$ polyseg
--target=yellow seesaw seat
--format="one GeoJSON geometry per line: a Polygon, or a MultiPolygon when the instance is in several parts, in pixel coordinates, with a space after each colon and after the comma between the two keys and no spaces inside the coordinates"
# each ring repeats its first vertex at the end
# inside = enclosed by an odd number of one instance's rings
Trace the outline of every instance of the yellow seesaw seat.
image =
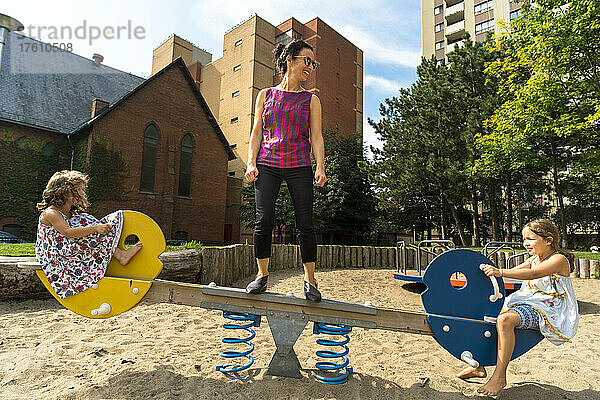
{"type": "Polygon", "coordinates": [[[75,295],[62,299],[56,295],[42,270],[37,270],[36,273],[46,288],[60,303],[68,309],[82,316],[90,318],[106,318],[118,315],[135,307],[149,290],[152,284],[151,280],[157,277],[161,270],[163,265],[158,256],[166,250],[166,244],[163,232],[155,221],[145,214],[136,211],[124,210],[123,215],[123,225],[118,247],[124,250],[124,240],[131,235],[136,235],[144,246],[125,267],[113,258],[108,267],[104,278],[98,281],[97,288],[91,288],[75,295]]]}

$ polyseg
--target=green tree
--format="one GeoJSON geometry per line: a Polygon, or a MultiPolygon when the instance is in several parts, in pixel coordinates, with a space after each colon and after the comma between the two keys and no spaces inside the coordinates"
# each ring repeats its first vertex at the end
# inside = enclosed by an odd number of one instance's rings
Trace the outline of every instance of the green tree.
{"type": "MultiPolygon", "coordinates": [[[[460,133],[463,142],[467,147],[469,159],[465,160],[463,171],[463,176],[468,186],[468,200],[470,206],[473,236],[473,245],[481,246],[481,231],[479,209],[480,200],[484,200],[487,196],[492,213],[492,225],[497,227],[499,217],[496,204],[496,182],[490,179],[490,175],[478,173],[482,169],[477,167],[482,159],[481,148],[476,145],[476,138],[489,132],[484,122],[493,112],[499,104],[499,99],[497,93],[498,81],[492,77],[488,77],[484,72],[486,65],[496,59],[498,53],[486,50],[485,44],[481,42],[473,42],[467,32],[463,38],[463,46],[455,48],[453,52],[449,54],[449,70],[452,81],[457,90],[457,103],[461,106],[463,117],[460,133]]],[[[498,232],[497,228],[492,232],[498,232]]]]}
{"type": "Polygon", "coordinates": [[[566,233],[565,195],[569,189],[571,171],[593,171],[595,165],[582,155],[593,149],[597,149],[600,121],[600,20],[600,5],[595,1],[576,0],[572,1],[560,0],[526,0],[522,8],[522,18],[514,22],[510,29],[503,29],[497,37],[495,50],[504,52],[504,56],[489,65],[488,74],[505,77],[500,86],[500,92],[506,100],[489,120],[490,127],[501,141],[511,140],[526,143],[531,155],[537,159],[551,175],[554,196],[557,200],[561,230],[566,233]]]}
{"type": "Polygon", "coordinates": [[[315,196],[315,227],[323,233],[324,242],[333,243],[358,243],[363,242],[371,231],[376,217],[376,201],[372,186],[372,168],[370,162],[366,159],[361,135],[356,133],[340,133],[334,130],[328,130],[324,133],[325,147],[325,162],[328,181],[323,188],[317,188],[315,196]]]}
{"type": "Polygon", "coordinates": [[[406,228],[434,224],[441,232],[443,237],[447,237],[448,215],[453,219],[454,230],[458,235],[462,244],[466,244],[465,216],[470,214],[472,231],[476,242],[480,242],[480,216],[478,212],[484,181],[472,173],[472,166],[479,157],[475,144],[475,136],[484,130],[484,121],[492,112],[496,103],[494,85],[487,85],[483,67],[495,56],[487,52],[481,43],[473,42],[467,34],[463,39],[463,47],[454,49],[449,57],[450,65],[438,65],[434,57],[430,60],[423,59],[417,70],[418,80],[410,89],[401,89],[398,97],[387,99],[379,108],[383,118],[378,122],[369,121],[380,136],[384,144],[382,150],[374,149],[376,174],[380,208],[388,215],[393,216],[398,227],[406,228]],[[466,211],[468,204],[471,212],[466,211]]]}

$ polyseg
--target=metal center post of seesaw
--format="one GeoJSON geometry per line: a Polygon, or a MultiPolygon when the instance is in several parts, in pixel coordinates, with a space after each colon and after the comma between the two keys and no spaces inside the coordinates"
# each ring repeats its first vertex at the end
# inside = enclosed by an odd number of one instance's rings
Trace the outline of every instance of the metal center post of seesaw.
{"type": "Polygon", "coordinates": [[[339,324],[370,329],[380,329],[434,336],[429,326],[426,313],[397,310],[324,299],[320,302],[309,302],[304,299],[275,293],[267,293],[256,295],[248,295],[244,289],[183,283],[160,280],[154,280],[152,286],[143,300],[148,302],[169,303],[248,314],[266,316],[276,347],[276,351],[272,358],[267,371],[268,375],[300,378],[300,364],[293,347],[297,340],[309,321],[331,324],[339,324]]]}

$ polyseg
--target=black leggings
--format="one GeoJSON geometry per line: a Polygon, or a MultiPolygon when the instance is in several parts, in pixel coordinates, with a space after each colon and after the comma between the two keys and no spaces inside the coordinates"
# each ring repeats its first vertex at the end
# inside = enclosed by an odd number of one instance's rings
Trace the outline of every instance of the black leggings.
{"type": "Polygon", "coordinates": [[[288,168],[277,168],[258,164],[257,166],[259,173],[255,185],[256,219],[254,238],[255,257],[259,259],[271,258],[271,244],[274,221],[276,200],[278,196],[281,183],[285,180],[293,202],[296,226],[299,232],[302,263],[316,262],[316,241],[313,224],[313,175],[311,166],[288,168]]]}

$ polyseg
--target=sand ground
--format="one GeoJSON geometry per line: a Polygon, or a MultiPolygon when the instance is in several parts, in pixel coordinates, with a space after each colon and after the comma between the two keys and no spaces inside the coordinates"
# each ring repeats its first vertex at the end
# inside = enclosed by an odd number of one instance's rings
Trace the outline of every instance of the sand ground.
{"type": "MultiPolygon", "coordinates": [[[[464,365],[436,343],[433,337],[376,330],[354,329],[351,334],[350,357],[355,372],[348,384],[333,386],[321,384],[315,380],[316,339],[309,324],[294,347],[303,368],[301,380],[264,375],[275,348],[266,320],[257,329],[255,361],[247,381],[230,381],[214,369],[220,359],[223,317],[220,312],[169,304],[143,304],[120,316],[104,320],[89,320],[63,309],[54,299],[13,302],[0,302],[0,399],[339,399],[454,399],[479,398],[475,391],[484,381],[478,378],[466,383],[454,376],[464,365]]],[[[542,400],[577,399],[600,399],[600,280],[573,279],[581,314],[578,334],[571,345],[554,346],[545,340],[509,366],[508,386],[497,398],[542,400]]],[[[322,270],[317,273],[323,295],[328,298],[362,303],[368,300],[377,305],[412,310],[421,310],[420,296],[390,277],[389,270],[322,270]]],[[[299,297],[302,293],[302,276],[298,270],[272,273],[269,291],[284,293],[291,290],[299,297]]],[[[248,282],[239,282],[237,286],[241,287],[248,282]]]]}

